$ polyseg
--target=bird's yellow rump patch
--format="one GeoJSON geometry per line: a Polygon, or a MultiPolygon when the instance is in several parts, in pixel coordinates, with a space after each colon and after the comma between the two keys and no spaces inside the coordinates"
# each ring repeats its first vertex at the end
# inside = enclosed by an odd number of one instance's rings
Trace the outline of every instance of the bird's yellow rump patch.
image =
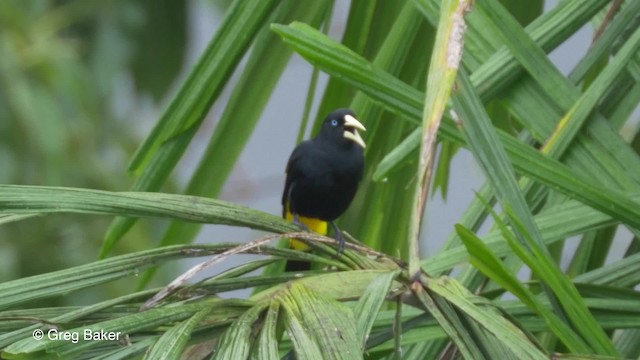
{"type": "MultiPolygon", "coordinates": [[[[301,216],[298,216],[299,221],[306,226],[311,231],[321,235],[327,235],[328,231],[328,222],[320,219],[301,216]]],[[[302,242],[294,239],[290,240],[290,248],[298,250],[304,250],[308,249],[308,246],[302,242]]],[[[293,220],[293,216],[287,209],[285,219],[291,223],[293,220]]]]}

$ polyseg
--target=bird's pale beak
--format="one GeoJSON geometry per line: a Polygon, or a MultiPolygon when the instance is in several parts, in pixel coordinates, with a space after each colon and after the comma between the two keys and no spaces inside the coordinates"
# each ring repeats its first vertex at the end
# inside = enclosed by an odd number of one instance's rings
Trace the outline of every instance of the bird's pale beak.
{"type": "Polygon", "coordinates": [[[343,136],[345,138],[355,142],[363,148],[366,148],[366,144],[358,132],[358,130],[366,131],[366,128],[354,117],[350,115],[344,115],[344,121],[345,121],[343,126],[346,128],[351,128],[353,131],[344,131],[343,136]]]}

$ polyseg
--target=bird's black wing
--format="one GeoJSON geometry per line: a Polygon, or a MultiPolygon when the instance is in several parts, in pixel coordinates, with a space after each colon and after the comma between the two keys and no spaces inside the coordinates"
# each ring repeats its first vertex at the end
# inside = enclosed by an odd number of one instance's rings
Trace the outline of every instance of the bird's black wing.
{"type": "Polygon", "coordinates": [[[282,205],[282,216],[285,217],[289,200],[290,193],[292,189],[295,185],[295,181],[302,175],[301,173],[300,162],[304,152],[307,147],[308,142],[306,141],[299,144],[293,151],[288,161],[285,172],[286,174],[285,186],[283,191],[281,203],[282,205]]]}
{"type": "Polygon", "coordinates": [[[286,206],[291,204],[290,197],[294,187],[297,185],[303,187],[308,186],[311,179],[316,183],[328,182],[328,167],[323,165],[327,162],[323,150],[316,145],[312,140],[308,140],[299,144],[292,153],[287,164],[286,171],[286,178],[284,190],[282,195],[283,217],[286,213],[286,206]]]}

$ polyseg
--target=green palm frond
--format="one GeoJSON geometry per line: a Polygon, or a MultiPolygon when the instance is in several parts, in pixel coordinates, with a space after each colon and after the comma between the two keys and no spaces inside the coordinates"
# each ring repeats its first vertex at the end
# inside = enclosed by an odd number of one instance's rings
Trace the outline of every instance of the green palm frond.
{"type": "MultiPolygon", "coordinates": [[[[111,225],[96,222],[104,239],[99,256],[27,276],[8,277],[0,283],[0,357],[11,359],[63,358],[68,359],[400,359],[607,359],[640,357],[640,268],[640,163],[637,119],[633,113],[640,103],[640,1],[567,0],[542,13],[542,1],[453,0],[351,1],[341,39],[328,35],[338,3],[327,0],[232,0],[211,40],[141,144],[124,137],[119,145],[133,155],[128,169],[135,178],[129,191],[95,190],[117,188],[109,166],[94,166],[78,149],[64,162],[64,145],[95,146],[65,126],[67,116],[82,118],[101,113],[97,99],[106,94],[102,83],[81,92],[67,87],[72,78],[87,80],[84,60],[67,37],[100,16],[99,5],[80,1],[39,7],[13,1],[0,2],[1,49],[7,54],[0,59],[0,115],[16,121],[0,124],[0,159],[3,163],[0,190],[0,235],[21,234],[11,241],[36,241],[53,228],[110,219],[111,225]],[[333,239],[303,232],[280,217],[217,198],[262,117],[264,109],[292,56],[299,56],[314,68],[306,109],[313,133],[328,110],[349,105],[368,128],[365,177],[353,205],[339,221],[352,240],[340,254],[333,239]],[[424,256],[417,235],[424,228],[422,208],[436,187],[453,195],[448,168],[458,151],[469,151],[487,179],[438,252],[424,256]],[[198,165],[182,192],[166,186],[214,103],[220,104],[224,87],[232,92],[198,165]],[[586,25],[594,27],[599,35],[566,76],[550,61],[550,53],[586,25]],[[249,242],[191,244],[204,223],[257,230],[249,242]],[[156,269],[197,257],[199,263],[160,286],[148,284],[156,269]],[[49,159],[48,186],[33,186],[28,176],[14,176],[24,163],[41,167],[49,159]],[[151,234],[161,239],[154,248],[145,241],[120,256],[110,253],[128,231],[144,240],[151,234]],[[314,270],[298,274],[277,270],[288,259],[314,261],[314,270]],[[152,219],[168,221],[169,227],[141,236],[131,226],[152,219]],[[279,238],[296,238],[311,245],[312,253],[278,247],[279,238]],[[254,257],[228,269],[210,273],[212,265],[249,254],[254,257]],[[66,173],[83,180],[62,188],[55,179],[66,173]],[[121,295],[108,296],[91,290],[119,286],[121,295]],[[26,148],[6,134],[22,134],[34,147],[26,148]],[[452,55],[452,45],[460,45],[461,58],[452,55]],[[49,90],[65,88],[62,96],[51,96],[49,90]],[[564,248],[568,242],[578,243],[575,252],[564,248]],[[319,72],[329,75],[328,82],[317,81],[319,72]],[[619,232],[632,239],[621,243],[619,232]],[[108,333],[115,339],[94,339],[108,333]]],[[[130,26],[153,5],[113,5],[111,29],[130,26]]],[[[134,76],[142,89],[153,83],[138,61],[134,76]]],[[[167,77],[159,78],[152,92],[155,96],[166,91],[167,77]]],[[[93,66],[108,68],[107,58],[97,57],[93,66]]],[[[93,140],[101,137],[101,130],[87,130],[93,140]]],[[[165,69],[174,71],[176,59],[171,57],[165,69]]],[[[299,135],[307,130],[306,120],[300,123],[299,135]]],[[[82,129],[100,128],[95,124],[83,123],[82,129]]],[[[150,69],[163,69],[162,58],[150,69]]],[[[40,257],[51,252],[43,246],[40,257]]]]}

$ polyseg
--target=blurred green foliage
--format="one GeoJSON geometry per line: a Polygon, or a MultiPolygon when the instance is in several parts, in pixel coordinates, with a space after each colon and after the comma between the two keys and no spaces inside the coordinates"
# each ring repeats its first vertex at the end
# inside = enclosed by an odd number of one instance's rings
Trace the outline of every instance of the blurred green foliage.
{"type": "MultiPolygon", "coordinates": [[[[2,0],[0,4],[0,140],[0,183],[64,186],[124,190],[130,186],[131,180],[124,170],[144,131],[145,119],[155,115],[183,65],[187,32],[186,11],[187,4],[183,1],[161,0],[129,1],[119,0],[97,1],[92,0],[38,1],[2,0]]],[[[13,279],[79,264],[95,257],[109,219],[104,217],[53,216],[37,218],[0,227],[0,280],[13,279]]],[[[156,223],[146,224],[135,229],[124,251],[148,248],[156,223]]]]}

